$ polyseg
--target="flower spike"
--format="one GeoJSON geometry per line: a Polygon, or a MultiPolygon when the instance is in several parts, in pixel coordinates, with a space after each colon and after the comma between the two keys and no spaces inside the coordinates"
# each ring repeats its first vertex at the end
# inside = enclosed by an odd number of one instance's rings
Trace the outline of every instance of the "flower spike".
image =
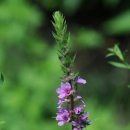
{"type": "Polygon", "coordinates": [[[75,55],[71,53],[70,42],[70,33],[67,32],[67,25],[64,16],[58,11],[56,11],[53,16],[54,21],[52,22],[55,29],[55,32],[53,32],[53,35],[58,45],[58,56],[61,63],[62,68],[63,72],[63,76],[61,84],[59,88],[57,88],[56,92],[58,95],[58,100],[59,98],[58,105],[58,112],[56,118],[57,121],[59,126],[62,126],[67,123],[71,123],[72,127],[72,130],[81,130],[86,127],[89,123],[90,121],[88,120],[89,112],[85,113],[85,108],[86,104],[84,103],[83,98],[79,95],[77,95],[78,91],[77,88],[78,84],[86,84],[87,82],[86,80],[80,77],[79,76],[78,74],[73,72],[73,64],[75,59],[75,55]]]}

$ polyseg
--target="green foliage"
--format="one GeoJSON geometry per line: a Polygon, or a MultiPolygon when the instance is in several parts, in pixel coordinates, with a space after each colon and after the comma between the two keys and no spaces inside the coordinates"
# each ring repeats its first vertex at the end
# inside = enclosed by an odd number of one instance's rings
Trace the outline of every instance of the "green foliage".
{"type": "Polygon", "coordinates": [[[105,6],[110,7],[114,7],[118,5],[120,1],[121,0],[103,0],[105,6]]]}
{"type": "MultiPolygon", "coordinates": [[[[93,123],[86,129],[93,130],[102,130],[100,129],[111,130],[109,129],[114,130],[122,130],[122,126],[119,123],[118,127],[117,124],[116,126],[117,122],[115,115],[114,117],[115,113],[114,108],[111,106],[110,105],[102,106],[101,105],[99,106],[98,105],[96,101],[94,99],[91,103],[91,100],[89,101],[88,102],[89,105],[88,108],[91,114],[90,115],[92,119],[95,119],[91,122],[93,123]],[[107,126],[108,121],[109,122],[111,122],[110,125],[107,126]],[[95,108],[97,108],[96,111],[95,108]],[[96,107],[98,106],[98,107],[98,108],[96,107]]],[[[124,129],[127,130],[125,126],[123,126],[124,129]]]]}
{"type": "Polygon", "coordinates": [[[67,32],[67,27],[66,22],[62,14],[58,11],[56,12],[55,12],[53,16],[54,22],[52,22],[55,29],[55,33],[53,33],[53,35],[57,42],[59,47],[59,49],[63,50],[65,46],[68,46],[69,40],[69,34],[67,34],[66,30],[67,32]]]}
{"type": "MultiPolygon", "coordinates": [[[[59,84],[59,78],[61,75],[60,64],[56,52],[57,48],[53,46],[55,44],[49,42],[51,37],[48,33],[49,27],[51,26],[49,18],[48,20],[48,15],[55,10],[60,9],[66,14],[72,18],[68,21],[71,26],[71,33],[75,46],[76,44],[85,49],[87,48],[96,49],[103,46],[105,41],[109,40],[107,34],[124,34],[129,31],[129,14],[125,13],[124,10],[120,10],[121,13],[116,15],[112,11],[113,18],[108,21],[106,18],[105,31],[101,29],[102,24],[95,28],[96,19],[97,15],[92,17],[95,21],[91,23],[91,28],[86,22],[83,26],[78,22],[88,18],[91,22],[91,14],[98,14],[91,12],[88,14],[83,13],[83,19],[77,20],[77,14],[79,14],[86,9],[82,8],[83,4],[91,8],[91,9],[95,8],[95,0],[87,1],[87,5],[85,0],[61,0],[43,0],[39,1],[29,0],[1,0],[0,3],[0,69],[4,74],[5,81],[0,88],[0,130],[7,130],[61,130],[60,126],[58,127],[54,118],[56,111],[56,98],[55,90],[59,84]],[[120,18],[118,17],[126,15],[125,17],[120,18]],[[110,24],[110,21],[115,21],[110,24]],[[84,26],[85,29],[81,29],[84,26]]],[[[128,101],[129,97],[128,88],[124,87],[124,84],[128,82],[128,74],[117,69],[115,73],[106,73],[107,70],[97,70],[97,64],[91,60],[93,60],[91,56],[87,55],[87,59],[79,58],[76,67],[79,67],[83,73],[84,77],[86,76],[89,81],[86,91],[85,87],[82,92],[85,98],[86,94],[87,94],[88,111],[90,111],[91,119],[95,119],[93,124],[87,129],[92,130],[130,130],[130,125],[126,123],[127,118],[124,114],[127,108],[129,109],[125,101],[128,101]],[[104,107],[103,103],[98,103],[104,99],[106,104],[107,104],[106,98],[112,98],[111,103],[113,107],[116,107],[118,100],[121,105],[112,113],[110,105],[104,107]],[[88,101],[92,97],[98,99],[96,106],[93,98],[89,103],[88,101]],[[89,63],[89,67],[85,67],[87,66],[86,62],[89,63]],[[121,108],[124,103],[125,109],[121,108]],[[115,98],[116,104],[112,102],[115,98]],[[120,107],[123,112],[118,111],[120,107]],[[106,90],[109,94],[106,96],[106,90]]],[[[113,4],[115,0],[102,0],[107,2],[107,11],[110,11],[110,6],[115,7],[118,3],[113,4]]],[[[69,130],[70,126],[65,125],[62,129],[63,130],[69,130]]],[[[82,48],[76,48],[77,50],[82,52],[82,48]]],[[[98,21],[102,19],[100,18],[98,17],[98,21]]],[[[70,42],[68,46],[71,46],[70,42]]],[[[84,55],[86,57],[86,51],[84,55]]]]}
{"type": "Polygon", "coordinates": [[[61,72],[60,71],[59,64],[56,53],[56,48],[51,48],[46,41],[44,36],[42,39],[37,32],[39,26],[44,25],[44,12],[42,17],[41,14],[34,5],[23,0],[5,0],[0,2],[0,46],[0,68],[6,76],[6,81],[5,79],[3,86],[5,87],[0,87],[0,120],[5,121],[3,125],[1,121],[0,129],[3,130],[9,130],[7,129],[14,130],[43,130],[47,129],[45,121],[49,119],[50,121],[54,120],[51,118],[55,116],[55,110],[56,98],[49,98],[48,95],[55,96],[55,88],[58,84],[58,80],[61,72]],[[42,20],[43,18],[43,24],[41,20],[42,20]],[[52,102],[50,105],[50,101],[52,102]]]}
{"type": "Polygon", "coordinates": [[[107,62],[114,66],[120,68],[126,69],[130,69],[130,66],[127,64],[120,63],[112,61],[109,61],[111,62],[107,62]]]}
{"type": "Polygon", "coordinates": [[[71,15],[76,13],[76,10],[77,12],[83,2],[83,0],[62,0],[62,2],[59,0],[41,0],[40,2],[43,6],[45,8],[48,10],[60,9],[66,13],[66,14],[71,16],[71,15]]]}
{"type": "Polygon", "coordinates": [[[119,62],[111,61],[107,63],[109,63],[114,66],[120,68],[126,69],[130,69],[130,66],[127,62],[125,57],[117,44],[115,44],[113,48],[108,48],[109,53],[106,55],[106,57],[115,56],[121,61],[119,62]]]}
{"type": "Polygon", "coordinates": [[[3,74],[1,74],[0,81],[0,85],[4,82],[4,78],[3,74]]]}
{"type": "Polygon", "coordinates": [[[101,47],[103,45],[104,39],[102,34],[101,33],[91,29],[85,29],[85,28],[77,30],[77,34],[75,34],[76,36],[77,37],[73,36],[73,42],[76,43],[77,43],[77,45],[81,47],[94,48],[101,47]]]}
{"type": "Polygon", "coordinates": [[[17,45],[22,40],[28,38],[26,37],[28,34],[32,34],[35,28],[40,24],[41,18],[40,13],[35,9],[36,8],[31,6],[23,0],[18,0],[20,1],[14,0],[10,0],[12,1],[5,0],[4,2],[0,2],[0,17],[0,42],[5,42],[10,44],[11,42],[15,42],[17,45]]]}
{"type": "Polygon", "coordinates": [[[58,4],[59,0],[41,0],[41,2],[46,8],[51,9],[52,9],[58,6],[58,4]]]}
{"type": "Polygon", "coordinates": [[[73,14],[77,11],[80,6],[82,2],[82,0],[61,0],[63,1],[62,4],[63,4],[62,7],[69,15],[72,14],[73,14]]]}
{"type": "Polygon", "coordinates": [[[57,42],[58,46],[58,52],[59,60],[61,61],[62,69],[64,73],[64,75],[66,75],[67,77],[68,73],[69,73],[73,70],[71,70],[73,65],[73,63],[75,59],[75,54],[74,56],[71,52],[70,45],[70,33],[67,32],[67,25],[65,19],[62,14],[58,11],[56,11],[53,16],[54,22],[52,22],[53,25],[55,29],[55,33],[53,33],[53,35],[57,42]]]}
{"type": "Polygon", "coordinates": [[[108,48],[108,51],[111,53],[108,53],[106,57],[113,56],[114,55],[118,57],[121,61],[124,61],[124,57],[123,54],[120,49],[118,45],[116,43],[113,48],[108,48]]]}
{"type": "Polygon", "coordinates": [[[124,12],[123,12],[120,14],[119,14],[110,20],[107,21],[104,25],[104,27],[107,33],[110,34],[122,34],[130,32],[130,23],[129,25],[130,21],[130,11],[128,10],[124,12]]]}

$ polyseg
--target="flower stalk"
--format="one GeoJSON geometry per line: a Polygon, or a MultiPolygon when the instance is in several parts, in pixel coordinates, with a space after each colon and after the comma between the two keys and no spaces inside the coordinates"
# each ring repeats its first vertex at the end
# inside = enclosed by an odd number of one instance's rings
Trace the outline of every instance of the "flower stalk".
{"type": "Polygon", "coordinates": [[[72,54],[70,44],[70,33],[67,32],[67,25],[65,19],[62,14],[58,11],[56,11],[53,16],[54,21],[52,23],[55,29],[55,32],[53,32],[53,35],[58,45],[58,56],[61,63],[61,67],[63,72],[62,81],[60,86],[56,91],[58,95],[59,100],[58,103],[58,112],[56,118],[57,121],[59,126],[63,126],[66,123],[71,123],[72,127],[72,130],[81,130],[87,126],[90,122],[88,119],[88,112],[86,113],[84,113],[85,106],[86,106],[81,96],[79,95],[78,94],[78,84],[86,84],[86,80],[79,77],[77,73],[74,73],[73,68],[75,57],[75,56],[76,55],[72,54]]]}

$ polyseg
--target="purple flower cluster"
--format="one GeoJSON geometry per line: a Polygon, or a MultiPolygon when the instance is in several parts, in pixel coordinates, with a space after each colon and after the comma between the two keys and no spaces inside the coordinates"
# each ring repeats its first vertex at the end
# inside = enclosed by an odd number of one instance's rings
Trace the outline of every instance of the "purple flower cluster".
{"type": "Polygon", "coordinates": [[[62,108],[59,108],[59,113],[57,115],[56,120],[60,121],[58,123],[59,126],[61,126],[70,121],[70,119],[69,112],[66,110],[62,108]]]}
{"type": "MultiPolygon", "coordinates": [[[[72,83],[68,82],[63,82],[65,83],[61,83],[60,89],[59,87],[56,91],[58,95],[59,100],[58,103],[58,112],[56,118],[57,122],[58,120],[58,125],[61,126],[62,126],[66,123],[68,123],[68,122],[72,124],[73,128],[73,130],[81,130],[86,127],[86,126],[90,124],[89,123],[90,121],[88,119],[89,113],[84,113],[84,110],[86,105],[83,100],[81,96],[77,95],[77,88],[72,86],[72,83]],[[73,101],[73,108],[72,105],[72,99],[73,101]],[[76,101],[77,102],[76,104],[78,105],[75,105],[75,103],[76,101]],[[73,100],[72,98],[73,96],[73,100]]],[[[77,86],[77,84],[85,84],[87,83],[86,80],[79,77],[72,81],[74,82],[75,86],[77,86]]]]}

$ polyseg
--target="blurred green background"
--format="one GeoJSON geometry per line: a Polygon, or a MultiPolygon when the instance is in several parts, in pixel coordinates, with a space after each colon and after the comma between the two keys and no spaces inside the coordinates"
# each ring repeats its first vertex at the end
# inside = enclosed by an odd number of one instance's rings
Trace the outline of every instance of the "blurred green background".
{"type": "Polygon", "coordinates": [[[56,88],[59,87],[60,81],[60,77],[62,74],[57,56],[56,45],[51,33],[53,29],[51,22],[53,12],[57,10],[62,11],[66,18],[71,36],[73,51],[76,51],[77,55],[75,65],[75,70],[79,70],[81,76],[87,79],[88,82],[86,86],[80,87],[80,94],[82,94],[87,104],[86,110],[90,112],[90,117],[93,121],[93,124],[85,129],[92,130],[130,130],[130,90],[127,85],[130,84],[130,71],[118,69],[111,66],[107,63],[108,59],[105,58],[108,47],[112,47],[116,42],[120,42],[120,46],[122,50],[128,49],[129,51],[127,54],[128,58],[130,55],[130,0],[51,0],[0,0],[0,72],[4,73],[5,80],[4,84],[0,87],[0,130],[70,130],[70,126],[66,125],[63,127],[58,127],[54,118],[57,111],[57,96],[55,92],[56,88]]]}

